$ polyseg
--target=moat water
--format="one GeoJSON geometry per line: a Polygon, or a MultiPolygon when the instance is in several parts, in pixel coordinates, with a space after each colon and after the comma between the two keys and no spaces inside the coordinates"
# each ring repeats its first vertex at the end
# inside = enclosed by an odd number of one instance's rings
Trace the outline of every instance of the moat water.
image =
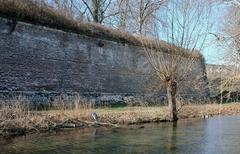
{"type": "Polygon", "coordinates": [[[111,129],[107,128],[87,129],[59,132],[37,135],[29,135],[7,140],[0,139],[0,153],[4,153],[8,154],[13,153],[22,153],[26,154],[35,153],[42,153],[46,154],[55,153],[70,153],[95,154],[93,153],[102,154],[121,154],[128,153],[130,154],[135,153],[164,154],[169,153],[186,154],[190,153],[217,154],[240,154],[240,116],[225,116],[221,117],[215,117],[208,119],[180,120],[177,124],[166,123],[131,126],[124,128],[117,128],[111,129]]]}

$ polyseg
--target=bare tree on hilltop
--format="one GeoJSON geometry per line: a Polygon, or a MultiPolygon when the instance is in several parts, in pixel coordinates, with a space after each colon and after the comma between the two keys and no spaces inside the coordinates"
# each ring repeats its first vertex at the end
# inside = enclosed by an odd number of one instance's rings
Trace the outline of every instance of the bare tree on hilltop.
{"type": "Polygon", "coordinates": [[[109,8],[112,3],[112,0],[82,0],[82,1],[87,8],[88,11],[90,15],[94,22],[99,23],[103,23],[104,19],[108,18],[108,17],[116,15],[116,13],[110,14],[105,13],[107,12],[109,8]]]}
{"type": "Polygon", "coordinates": [[[165,0],[140,0],[138,1],[133,1],[132,4],[132,13],[131,11],[133,18],[134,16],[136,21],[136,25],[137,29],[136,30],[138,34],[142,34],[144,29],[145,31],[147,27],[146,25],[147,25],[153,22],[153,20],[156,20],[157,12],[163,4],[164,4],[165,0]]]}

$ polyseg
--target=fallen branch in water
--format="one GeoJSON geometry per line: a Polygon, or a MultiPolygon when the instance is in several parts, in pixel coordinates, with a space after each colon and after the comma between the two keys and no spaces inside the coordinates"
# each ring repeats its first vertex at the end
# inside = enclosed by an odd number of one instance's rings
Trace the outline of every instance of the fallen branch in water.
{"type": "Polygon", "coordinates": [[[107,126],[120,127],[116,124],[109,123],[99,122],[95,123],[97,122],[85,122],[91,125],[88,126],[107,126]]]}

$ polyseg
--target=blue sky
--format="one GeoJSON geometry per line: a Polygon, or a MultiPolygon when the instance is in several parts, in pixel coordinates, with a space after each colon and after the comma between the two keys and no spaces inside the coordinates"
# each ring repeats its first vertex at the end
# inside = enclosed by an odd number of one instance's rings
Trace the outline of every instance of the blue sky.
{"type": "Polygon", "coordinates": [[[186,48],[191,49],[189,50],[195,49],[199,50],[205,56],[206,63],[211,64],[222,64],[224,63],[223,59],[226,52],[221,47],[221,43],[216,36],[222,36],[222,32],[221,29],[223,29],[224,18],[226,15],[228,7],[225,3],[219,2],[215,2],[212,9],[209,15],[209,9],[208,5],[203,4],[204,13],[200,12],[196,13],[196,9],[190,6],[193,5],[199,5],[201,9],[202,0],[197,1],[193,1],[193,3],[189,3],[191,5],[187,5],[188,3],[175,3],[177,2],[181,2],[181,0],[177,1],[177,0],[172,3],[169,3],[170,6],[165,9],[161,10],[158,15],[160,18],[164,19],[164,22],[157,25],[157,29],[159,30],[159,38],[173,44],[186,48]],[[186,44],[180,44],[183,38],[191,41],[186,44]],[[185,5],[190,7],[186,14],[185,12],[185,5]],[[177,41],[172,41],[171,36],[173,31],[174,40],[177,41]],[[172,17],[175,22],[173,27],[172,24],[172,17]],[[188,29],[182,29],[184,24],[187,28],[188,29]],[[206,33],[208,34],[206,40],[205,42],[206,33]],[[187,20],[186,25],[183,23],[187,20]],[[178,9],[171,9],[176,7],[178,9]],[[210,29],[209,25],[212,25],[210,29]],[[203,44],[204,48],[201,48],[203,44]],[[197,14],[199,13],[202,15],[197,14]]]}
{"type": "MultiPolygon", "coordinates": [[[[216,37],[213,35],[211,35],[210,38],[209,42],[207,42],[208,47],[205,48],[202,52],[203,56],[204,55],[206,62],[206,63],[213,64],[224,64],[224,62],[225,50],[221,47],[221,43],[223,42],[218,41],[216,37]]],[[[212,30],[212,32],[216,34],[220,34],[222,33],[221,30],[223,27],[223,25],[226,13],[227,13],[228,7],[226,4],[220,5],[218,3],[218,5],[214,7],[213,14],[213,18],[211,19],[214,24],[214,26],[212,30]]]]}

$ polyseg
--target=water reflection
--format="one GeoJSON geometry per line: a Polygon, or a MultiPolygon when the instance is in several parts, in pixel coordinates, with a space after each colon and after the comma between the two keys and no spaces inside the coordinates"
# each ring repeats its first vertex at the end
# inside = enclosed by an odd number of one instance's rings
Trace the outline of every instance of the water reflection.
{"type": "Polygon", "coordinates": [[[177,122],[173,123],[170,125],[168,137],[169,139],[168,146],[167,146],[169,151],[172,151],[170,152],[175,151],[176,151],[177,147],[176,143],[177,139],[176,141],[177,134],[176,136],[177,126],[177,122]]]}
{"type": "Polygon", "coordinates": [[[111,129],[107,128],[87,129],[73,131],[57,132],[47,134],[26,136],[6,141],[0,140],[1,148],[0,153],[76,153],[120,153],[118,154],[127,153],[185,153],[240,153],[238,146],[240,142],[240,128],[239,130],[240,122],[240,117],[218,117],[206,120],[187,120],[176,123],[149,124],[144,126],[144,128],[140,128],[140,126],[133,126],[126,128],[121,128],[111,129]]]}

